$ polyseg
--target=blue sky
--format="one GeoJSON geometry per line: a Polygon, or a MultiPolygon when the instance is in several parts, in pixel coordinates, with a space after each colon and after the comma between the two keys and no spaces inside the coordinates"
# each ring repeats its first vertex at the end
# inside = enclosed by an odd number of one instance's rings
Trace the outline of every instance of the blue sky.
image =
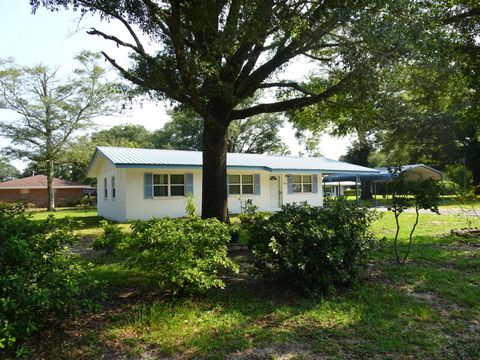
{"type": "MultiPolygon", "coordinates": [[[[67,74],[74,66],[73,56],[83,50],[105,51],[120,61],[127,62],[127,52],[102,39],[85,34],[88,28],[95,26],[119,36],[128,36],[120,24],[104,23],[98,19],[88,15],[79,22],[79,14],[72,11],[51,12],[41,8],[33,16],[28,0],[0,0],[0,58],[13,57],[19,65],[32,65],[40,63],[54,67],[59,67],[59,74],[67,74]]],[[[151,103],[145,102],[142,107],[136,105],[131,112],[122,116],[97,119],[97,124],[103,128],[124,123],[131,123],[140,124],[152,130],[162,127],[168,119],[165,110],[165,104],[151,103]]],[[[327,136],[322,138],[321,147],[324,155],[335,159],[344,153],[349,141],[345,139],[334,139],[327,136]]],[[[294,155],[301,149],[294,139],[292,128],[288,127],[281,132],[283,138],[291,148],[294,155]]],[[[15,120],[16,115],[0,109],[0,119],[15,120]]],[[[290,71],[294,72],[305,67],[305,64],[295,64],[290,71]]],[[[0,147],[7,145],[7,140],[0,138],[0,147]]],[[[14,164],[18,167],[23,167],[24,163],[16,161],[14,164]]]]}

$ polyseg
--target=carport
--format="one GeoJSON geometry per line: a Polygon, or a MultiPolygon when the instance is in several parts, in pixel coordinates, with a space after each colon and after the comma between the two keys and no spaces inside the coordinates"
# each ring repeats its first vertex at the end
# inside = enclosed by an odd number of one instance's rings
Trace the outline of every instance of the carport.
{"type": "MultiPolygon", "coordinates": [[[[330,183],[339,183],[339,187],[342,182],[351,181],[356,182],[356,200],[359,201],[359,188],[358,183],[362,181],[370,181],[372,185],[372,193],[374,198],[375,206],[377,205],[377,184],[385,184],[386,195],[388,199],[388,183],[394,180],[394,176],[389,172],[387,167],[374,168],[380,172],[373,174],[367,174],[333,175],[325,176],[323,180],[323,184],[330,183]]],[[[438,170],[423,164],[412,164],[410,165],[405,165],[401,166],[401,173],[407,181],[413,181],[431,178],[438,181],[443,180],[444,176],[442,172],[438,170]]]]}

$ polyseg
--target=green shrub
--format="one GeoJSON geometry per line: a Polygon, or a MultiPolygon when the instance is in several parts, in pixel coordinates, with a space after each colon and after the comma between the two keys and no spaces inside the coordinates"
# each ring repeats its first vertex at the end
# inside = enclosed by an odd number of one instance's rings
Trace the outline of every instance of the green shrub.
{"type": "Polygon", "coordinates": [[[113,252],[114,249],[116,249],[125,237],[125,235],[122,231],[119,226],[114,223],[104,220],[100,221],[103,230],[103,234],[99,236],[92,241],[92,248],[95,250],[105,250],[109,253],[113,252]]]}
{"type": "Polygon", "coordinates": [[[186,199],[186,201],[187,199],[185,208],[187,216],[191,218],[193,218],[197,216],[196,213],[197,207],[195,198],[193,194],[194,193],[191,193],[187,195],[186,199]]]}
{"type": "Polygon", "coordinates": [[[241,223],[242,224],[249,225],[253,223],[255,218],[257,214],[258,206],[254,205],[252,199],[247,199],[242,203],[241,208],[241,213],[237,215],[239,219],[241,223]]]}
{"type": "Polygon", "coordinates": [[[41,327],[45,320],[52,315],[59,317],[69,314],[86,296],[90,283],[81,267],[72,263],[73,256],[66,246],[77,239],[71,232],[71,221],[57,222],[50,216],[46,221],[38,222],[32,221],[26,213],[23,205],[0,204],[0,290],[0,349],[11,348],[17,348],[17,355],[25,350],[23,344],[30,335],[41,327]]]}
{"type": "Polygon", "coordinates": [[[375,243],[373,237],[368,230],[371,223],[376,216],[373,212],[356,206],[341,200],[326,200],[324,208],[312,207],[305,203],[284,205],[280,212],[275,213],[269,219],[259,219],[250,228],[251,234],[249,245],[253,252],[255,266],[258,274],[265,277],[273,277],[293,285],[308,294],[324,293],[339,285],[346,285],[353,282],[375,243]]]}
{"type": "Polygon", "coordinates": [[[165,218],[146,221],[139,221],[132,224],[132,232],[120,246],[121,252],[129,266],[145,270],[154,271],[158,274],[158,287],[176,293],[186,293],[201,292],[213,287],[224,288],[224,283],[219,277],[219,271],[228,270],[238,271],[238,267],[227,257],[227,246],[231,237],[229,226],[215,219],[209,219],[203,220],[199,218],[183,219],[174,219],[165,218]]]}

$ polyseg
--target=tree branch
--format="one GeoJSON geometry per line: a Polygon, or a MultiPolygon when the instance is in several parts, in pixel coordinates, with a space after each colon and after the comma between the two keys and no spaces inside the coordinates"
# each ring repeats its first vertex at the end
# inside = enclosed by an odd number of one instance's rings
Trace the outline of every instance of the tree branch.
{"type": "Polygon", "coordinates": [[[443,23],[446,24],[451,24],[459,22],[465,19],[467,19],[471,17],[480,16],[480,8],[471,8],[471,9],[455,15],[453,15],[444,19],[443,23]]]}
{"type": "Polygon", "coordinates": [[[291,99],[274,103],[259,104],[250,108],[239,110],[233,110],[230,118],[231,120],[240,119],[263,113],[272,113],[299,109],[329,98],[345,88],[348,83],[353,76],[353,71],[337,83],[328,88],[322,92],[314,95],[291,99]]]}
{"type": "Polygon", "coordinates": [[[141,86],[145,86],[145,82],[141,79],[134,76],[128,71],[124,68],[116,63],[116,60],[115,60],[109,56],[103,51],[101,53],[109,63],[121,73],[123,77],[124,77],[128,80],[132,81],[133,83],[141,86]]]}
{"type": "Polygon", "coordinates": [[[258,88],[269,88],[276,87],[291,88],[303,93],[304,94],[312,96],[315,96],[316,94],[304,88],[297,83],[295,82],[276,82],[274,83],[266,83],[260,84],[258,88]]]}
{"type": "Polygon", "coordinates": [[[118,45],[130,48],[134,50],[136,52],[142,55],[146,55],[145,54],[142,47],[142,49],[132,44],[125,42],[121,40],[115,36],[109,35],[94,28],[90,29],[92,30],[87,31],[87,34],[92,35],[97,35],[103,37],[104,39],[113,41],[118,45]]]}
{"type": "Polygon", "coordinates": [[[311,54],[305,53],[300,54],[304,56],[305,56],[314,60],[315,60],[323,62],[327,62],[332,60],[332,58],[326,57],[318,57],[311,54]]]}
{"type": "MultiPolygon", "coordinates": [[[[136,45],[134,48],[133,45],[129,44],[131,48],[141,55],[146,56],[146,53],[143,46],[135,32],[128,22],[120,15],[105,8],[96,4],[86,1],[79,0],[83,5],[88,7],[95,8],[116,19],[120,21],[125,27],[133,38],[136,45]]],[[[127,43],[122,44],[118,43],[121,45],[126,46],[127,43]]],[[[108,40],[113,40],[112,38],[108,40]]]]}

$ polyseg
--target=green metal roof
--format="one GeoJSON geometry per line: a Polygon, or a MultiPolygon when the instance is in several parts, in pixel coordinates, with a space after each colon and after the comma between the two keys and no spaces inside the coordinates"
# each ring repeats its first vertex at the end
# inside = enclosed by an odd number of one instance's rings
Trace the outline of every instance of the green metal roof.
{"type": "MultiPolygon", "coordinates": [[[[273,172],[309,172],[313,173],[362,174],[374,174],[380,171],[344,162],[329,159],[322,157],[306,157],[284,156],[257,154],[235,153],[227,153],[227,169],[250,169],[263,170],[273,172]]],[[[190,151],[147,149],[132,148],[106,147],[101,146],[96,149],[95,154],[91,162],[88,172],[91,177],[90,171],[98,156],[102,155],[109,160],[118,168],[202,168],[202,152],[198,151],[190,151]]]]}

